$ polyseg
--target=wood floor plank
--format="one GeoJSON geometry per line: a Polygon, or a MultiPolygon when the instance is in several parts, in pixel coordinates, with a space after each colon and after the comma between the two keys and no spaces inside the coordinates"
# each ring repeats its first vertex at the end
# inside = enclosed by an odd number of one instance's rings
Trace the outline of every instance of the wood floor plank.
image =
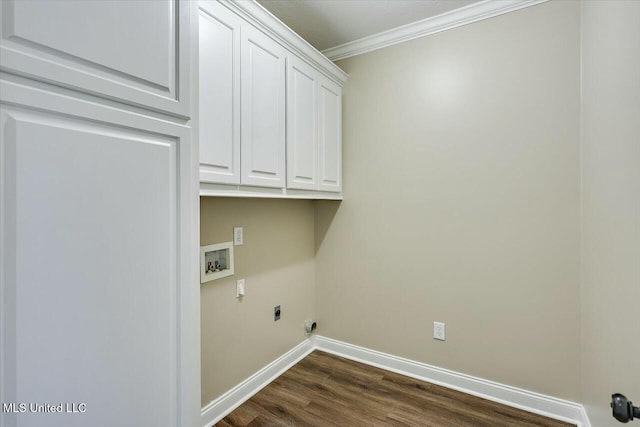
{"type": "Polygon", "coordinates": [[[418,427],[567,427],[571,424],[547,418],[446,388],[366,365],[316,350],[286,372],[218,423],[218,427],[241,426],[274,426],[319,427],[332,426],[364,427],[379,426],[418,427]]]}
{"type": "Polygon", "coordinates": [[[304,407],[311,403],[311,397],[306,394],[300,392],[300,388],[295,388],[287,387],[285,382],[274,381],[269,387],[264,390],[268,396],[275,400],[279,400],[284,402],[288,402],[292,405],[300,407],[304,407]]]}

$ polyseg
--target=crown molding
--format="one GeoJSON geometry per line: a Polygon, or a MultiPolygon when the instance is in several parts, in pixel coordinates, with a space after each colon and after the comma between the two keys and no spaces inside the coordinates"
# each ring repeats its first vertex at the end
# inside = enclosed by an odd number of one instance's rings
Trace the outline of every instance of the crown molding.
{"type": "Polygon", "coordinates": [[[222,4],[249,22],[282,45],[311,64],[336,83],[343,86],[349,76],[324,55],[296,33],[288,27],[285,24],[255,1],[237,0],[217,0],[222,4]]]}
{"type": "Polygon", "coordinates": [[[545,2],[550,0],[485,0],[443,14],[428,18],[350,42],[321,51],[325,56],[334,61],[358,55],[425,36],[518,10],[545,2]]]}

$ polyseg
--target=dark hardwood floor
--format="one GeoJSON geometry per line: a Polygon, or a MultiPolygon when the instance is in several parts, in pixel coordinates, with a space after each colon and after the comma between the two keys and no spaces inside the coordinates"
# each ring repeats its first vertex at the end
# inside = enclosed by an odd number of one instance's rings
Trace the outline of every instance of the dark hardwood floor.
{"type": "Polygon", "coordinates": [[[508,426],[513,427],[553,427],[572,426],[570,424],[543,417],[442,387],[365,365],[325,353],[317,351],[308,356],[219,422],[217,426],[367,426],[486,427],[508,426]]]}

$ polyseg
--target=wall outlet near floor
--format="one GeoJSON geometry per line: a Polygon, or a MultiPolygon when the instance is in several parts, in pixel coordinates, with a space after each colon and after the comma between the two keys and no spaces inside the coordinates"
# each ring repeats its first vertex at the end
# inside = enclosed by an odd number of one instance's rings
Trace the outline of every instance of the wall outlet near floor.
{"type": "Polygon", "coordinates": [[[281,310],[280,305],[278,305],[274,307],[274,321],[276,321],[280,320],[281,314],[281,310]]]}
{"type": "Polygon", "coordinates": [[[445,341],[446,339],[445,323],[439,322],[434,322],[433,327],[433,339],[445,341]]]}

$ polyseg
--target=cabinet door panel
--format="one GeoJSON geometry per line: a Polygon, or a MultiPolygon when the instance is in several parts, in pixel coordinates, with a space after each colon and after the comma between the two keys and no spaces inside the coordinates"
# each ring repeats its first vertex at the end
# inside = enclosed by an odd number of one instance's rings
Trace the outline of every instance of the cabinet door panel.
{"type": "Polygon", "coordinates": [[[185,80],[188,75],[188,6],[180,5],[174,0],[136,1],[113,1],[103,0],[81,1],[32,1],[6,0],[0,3],[0,20],[4,23],[0,47],[3,67],[18,74],[103,96],[183,115],[188,115],[188,92],[185,80]],[[182,16],[185,20],[181,25],[177,25],[182,16]],[[183,83],[178,82],[181,75],[183,83]]]}
{"type": "Polygon", "coordinates": [[[281,46],[261,32],[247,24],[242,29],[242,59],[241,118],[242,122],[241,151],[241,184],[248,185],[283,188],[285,183],[285,51],[281,46]]]}
{"type": "Polygon", "coordinates": [[[341,118],[342,114],[341,109],[341,88],[337,85],[322,76],[320,84],[319,97],[319,140],[320,176],[319,189],[323,191],[340,192],[342,188],[341,176],[342,162],[342,127],[341,118]]]}
{"type": "Polygon", "coordinates": [[[317,157],[318,151],[317,146],[318,136],[317,127],[318,117],[317,84],[319,73],[296,57],[290,56],[288,60],[287,75],[287,187],[294,189],[318,190],[318,164],[317,157]]]}
{"type": "Polygon", "coordinates": [[[76,426],[180,426],[185,419],[180,376],[188,374],[178,365],[191,351],[180,346],[178,338],[180,305],[189,299],[181,293],[190,285],[181,278],[182,270],[189,267],[179,260],[181,235],[186,231],[180,224],[180,217],[190,213],[180,201],[184,190],[179,173],[189,176],[179,159],[189,151],[181,151],[181,145],[189,142],[177,137],[52,114],[3,106],[0,110],[1,242],[0,250],[3,275],[0,279],[1,314],[0,393],[3,402],[85,403],[87,412],[45,415],[40,413],[1,414],[2,425],[34,427],[55,425],[76,426]]]}
{"type": "Polygon", "coordinates": [[[202,2],[200,7],[199,30],[199,50],[200,108],[199,112],[200,168],[200,182],[240,184],[240,33],[241,19],[217,2],[202,2]]]}

